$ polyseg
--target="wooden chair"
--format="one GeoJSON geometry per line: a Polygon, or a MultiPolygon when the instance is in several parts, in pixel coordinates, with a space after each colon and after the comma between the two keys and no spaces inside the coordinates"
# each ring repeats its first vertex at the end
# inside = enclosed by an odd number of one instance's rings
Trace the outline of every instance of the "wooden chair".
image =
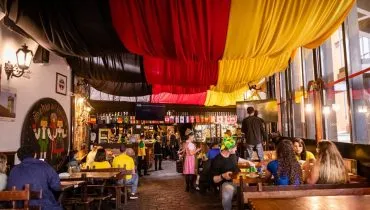
{"type": "Polygon", "coordinates": [[[261,182],[256,186],[247,186],[243,181],[242,177],[240,177],[240,186],[238,190],[238,201],[239,209],[244,209],[244,205],[249,202],[249,199],[260,199],[283,198],[294,198],[312,196],[326,196],[349,195],[370,195],[370,183],[336,184],[331,184],[299,185],[275,186],[263,186],[261,182]]]}
{"type": "Polygon", "coordinates": [[[23,207],[22,209],[28,210],[29,208],[30,192],[30,188],[29,184],[26,184],[24,190],[17,190],[15,186],[14,185],[10,191],[1,191],[0,194],[0,201],[10,201],[12,206],[12,209],[17,209],[16,206],[17,202],[19,201],[23,201],[23,207]]]}
{"type": "Polygon", "coordinates": [[[16,188],[14,185],[10,191],[1,191],[0,194],[0,201],[10,201],[12,206],[12,209],[18,209],[20,208],[16,208],[16,203],[20,201],[23,201],[23,208],[21,209],[37,210],[41,210],[41,206],[30,206],[29,204],[29,200],[37,200],[42,198],[42,191],[30,191],[30,187],[27,183],[24,190],[16,190],[16,188]]]}

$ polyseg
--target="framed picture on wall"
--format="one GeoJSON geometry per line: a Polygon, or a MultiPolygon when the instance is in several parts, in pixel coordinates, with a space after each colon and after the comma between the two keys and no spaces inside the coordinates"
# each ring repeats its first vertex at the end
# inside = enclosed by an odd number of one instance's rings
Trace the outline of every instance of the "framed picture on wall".
{"type": "Polygon", "coordinates": [[[59,73],[56,73],[56,93],[64,95],[67,95],[67,76],[63,75],[59,73]]]}

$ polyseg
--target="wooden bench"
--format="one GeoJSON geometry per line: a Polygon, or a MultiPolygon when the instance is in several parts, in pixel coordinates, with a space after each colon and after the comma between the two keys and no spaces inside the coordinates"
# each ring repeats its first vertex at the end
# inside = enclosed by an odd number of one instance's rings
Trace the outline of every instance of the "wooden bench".
{"type": "MultiPolygon", "coordinates": [[[[94,169],[96,168],[90,169],[82,169],[81,172],[119,172],[119,175],[114,179],[119,180],[123,180],[123,184],[119,184],[107,185],[102,186],[102,187],[109,188],[113,188],[115,193],[116,207],[118,208],[120,207],[122,202],[121,197],[121,190],[123,190],[124,194],[124,203],[127,204],[128,200],[128,188],[132,187],[132,185],[126,184],[125,183],[126,179],[126,175],[132,175],[132,170],[126,170],[126,167],[125,164],[123,168],[116,168],[98,169],[94,169]]],[[[100,186],[96,186],[94,187],[98,187],[100,186]]]]}
{"type": "Polygon", "coordinates": [[[30,206],[29,204],[29,200],[34,200],[41,199],[42,197],[42,191],[30,191],[30,185],[26,183],[24,190],[17,190],[15,186],[12,187],[11,190],[7,191],[0,191],[0,201],[10,201],[11,203],[12,208],[10,209],[18,209],[37,210],[41,210],[41,206],[30,206]],[[17,202],[21,202],[19,201],[23,201],[23,208],[17,208],[17,202]]]}
{"type": "Polygon", "coordinates": [[[330,184],[300,185],[274,186],[263,186],[261,182],[256,186],[245,186],[245,183],[243,183],[243,179],[240,179],[240,187],[238,187],[238,192],[237,196],[239,209],[244,209],[244,205],[249,202],[249,199],[261,199],[284,198],[294,198],[312,196],[326,196],[349,195],[370,195],[370,183],[364,183],[342,184],[330,184]]]}

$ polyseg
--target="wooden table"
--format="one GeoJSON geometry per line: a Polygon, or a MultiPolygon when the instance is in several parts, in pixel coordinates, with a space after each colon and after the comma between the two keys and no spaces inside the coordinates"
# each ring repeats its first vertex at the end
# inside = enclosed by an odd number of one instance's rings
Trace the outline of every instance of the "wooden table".
{"type": "Polygon", "coordinates": [[[116,176],[120,174],[120,172],[76,172],[78,173],[73,173],[68,177],[61,177],[60,180],[63,181],[80,180],[84,179],[84,175],[86,179],[112,179],[116,177],[116,176]]]}
{"type": "Polygon", "coordinates": [[[86,182],[84,181],[61,181],[61,191],[64,191],[78,187],[84,184],[86,182]]]}
{"type": "Polygon", "coordinates": [[[249,172],[240,172],[233,176],[233,183],[237,186],[239,186],[240,182],[240,176],[244,177],[243,178],[243,182],[247,184],[267,183],[270,182],[270,179],[265,177],[260,177],[252,178],[245,175],[250,174],[249,172]]]}
{"type": "MultiPolygon", "coordinates": [[[[68,177],[61,177],[60,179],[63,181],[70,181],[87,180],[96,179],[100,180],[104,180],[104,184],[105,186],[106,180],[114,179],[121,173],[116,171],[117,172],[81,172],[73,173],[68,177]]],[[[82,191],[81,195],[82,197],[82,201],[86,201],[88,200],[87,191],[87,185],[83,185],[82,187],[82,191]]],[[[117,209],[121,209],[121,199],[116,199],[116,205],[117,209]]],[[[121,190],[115,192],[118,193],[117,197],[121,198],[121,190]]],[[[102,189],[104,188],[103,186],[102,189]]]]}
{"type": "Polygon", "coordinates": [[[61,204],[65,196],[66,191],[68,191],[77,187],[80,187],[87,183],[84,181],[61,181],[61,192],[58,197],[59,204],[60,202],[61,204]]]}
{"type": "Polygon", "coordinates": [[[292,199],[251,199],[250,202],[253,208],[251,209],[260,210],[321,210],[363,210],[370,209],[370,195],[364,196],[318,196],[304,197],[292,199]]]}

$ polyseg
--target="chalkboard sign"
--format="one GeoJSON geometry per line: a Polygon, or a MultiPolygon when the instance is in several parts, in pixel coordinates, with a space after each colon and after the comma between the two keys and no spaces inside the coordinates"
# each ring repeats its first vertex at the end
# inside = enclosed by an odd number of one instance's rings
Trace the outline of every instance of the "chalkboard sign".
{"type": "Polygon", "coordinates": [[[45,160],[58,170],[61,164],[67,156],[69,145],[69,133],[68,120],[65,112],[63,108],[56,100],[49,98],[43,98],[35,103],[31,108],[25,118],[23,125],[21,139],[21,145],[33,145],[38,149],[37,154],[37,158],[45,160]]]}

